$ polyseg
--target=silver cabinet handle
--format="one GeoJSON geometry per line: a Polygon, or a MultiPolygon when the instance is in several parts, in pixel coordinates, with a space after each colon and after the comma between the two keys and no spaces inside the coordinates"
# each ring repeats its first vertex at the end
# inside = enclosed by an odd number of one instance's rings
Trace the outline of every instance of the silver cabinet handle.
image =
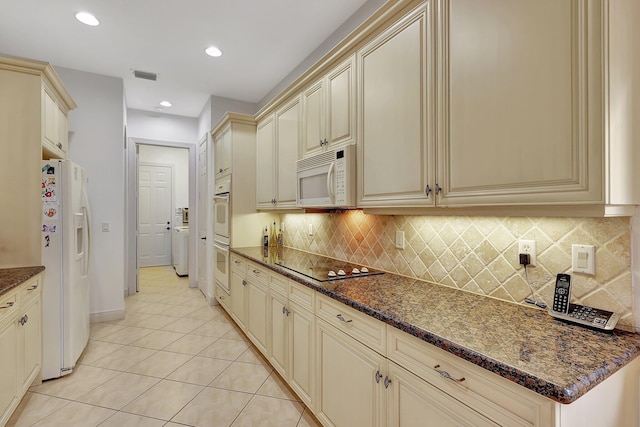
{"type": "Polygon", "coordinates": [[[57,143],[56,146],[60,149],[62,149],[62,144],[61,143],[57,143]]]}
{"type": "Polygon", "coordinates": [[[337,314],[336,317],[341,321],[347,323],[351,323],[352,321],[351,319],[347,320],[344,318],[342,314],[337,314]]]}
{"type": "Polygon", "coordinates": [[[247,281],[245,280],[243,280],[242,283],[245,287],[247,285],[247,281]]]}
{"type": "Polygon", "coordinates": [[[38,288],[38,285],[34,285],[28,288],[26,289],[30,291],[33,290],[34,290],[38,288]]]}
{"type": "Polygon", "coordinates": [[[433,369],[437,372],[443,377],[450,380],[460,383],[466,380],[464,377],[458,379],[454,378],[446,371],[440,369],[439,370],[440,366],[439,364],[433,367],[433,369]]]}
{"type": "Polygon", "coordinates": [[[11,301],[7,302],[5,306],[1,307],[0,308],[0,309],[4,309],[12,307],[15,303],[14,301],[11,301]]]}
{"type": "Polygon", "coordinates": [[[253,270],[252,270],[254,274],[258,274],[261,272],[255,269],[253,270]]]}
{"type": "Polygon", "coordinates": [[[376,373],[375,377],[376,383],[379,383],[382,377],[381,373],[378,371],[376,371],[376,373]]]}
{"type": "Polygon", "coordinates": [[[234,260],[234,263],[238,264],[242,263],[240,261],[236,260],[234,260]]]}
{"type": "Polygon", "coordinates": [[[388,376],[385,376],[384,384],[385,388],[388,388],[391,383],[391,381],[388,376]]]}

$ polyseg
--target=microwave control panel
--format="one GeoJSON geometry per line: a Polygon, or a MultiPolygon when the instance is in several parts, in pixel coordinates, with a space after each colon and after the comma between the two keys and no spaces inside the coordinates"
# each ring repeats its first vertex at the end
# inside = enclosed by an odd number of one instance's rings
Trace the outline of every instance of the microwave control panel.
{"type": "Polygon", "coordinates": [[[334,165],[335,181],[334,192],[335,190],[335,204],[339,206],[349,206],[354,204],[353,196],[354,194],[354,184],[350,178],[348,170],[353,170],[353,165],[348,165],[348,162],[353,162],[354,158],[350,153],[345,154],[345,149],[336,151],[336,157],[334,165]]]}

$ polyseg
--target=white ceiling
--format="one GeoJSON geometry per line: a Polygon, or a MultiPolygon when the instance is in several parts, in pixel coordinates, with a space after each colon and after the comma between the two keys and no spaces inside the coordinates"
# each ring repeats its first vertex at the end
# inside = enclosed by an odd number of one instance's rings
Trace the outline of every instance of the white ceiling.
{"type": "Polygon", "coordinates": [[[197,117],[209,96],[214,95],[254,103],[259,101],[367,0],[73,0],[0,0],[0,53],[45,61],[57,66],[123,78],[128,108],[155,111],[161,100],[170,100],[174,106],[163,109],[165,113],[197,117]],[[80,23],[73,17],[78,10],[92,12],[102,24],[93,28],[80,23]],[[154,82],[132,78],[132,70],[158,73],[158,80],[154,82]],[[213,58],[206,55],[203,49],[213,44],[223,51],[223,57],[213,58]]]}

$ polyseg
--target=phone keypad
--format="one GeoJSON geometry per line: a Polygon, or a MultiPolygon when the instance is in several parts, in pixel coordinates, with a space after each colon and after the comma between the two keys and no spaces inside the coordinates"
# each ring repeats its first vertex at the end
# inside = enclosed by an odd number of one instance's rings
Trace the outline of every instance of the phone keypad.
{"type": "Polygon", "coordinates": [[[609,330],[614,328],[619,318],[618,314],[611,312],[597,309],[592,307],[573,304],[569,304],[569,309],[566,315],[555,308],[549,312],[553,317],[560,318],[572,322],[595,328],[609,330]]]}

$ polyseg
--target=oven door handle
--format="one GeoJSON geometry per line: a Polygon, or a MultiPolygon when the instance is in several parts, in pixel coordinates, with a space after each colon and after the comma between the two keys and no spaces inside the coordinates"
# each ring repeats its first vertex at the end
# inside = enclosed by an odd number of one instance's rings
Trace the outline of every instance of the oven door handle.
{"type": "Polygon", "coordinates": [[[229,193],[223,193],[225,194],[216,195],[214,196],[214,200],[223,200],[228,202],[229,200],[229,193]]]}
{"type": "Polygon", "coordinates": [[[214,248],[216,248],[227,253],[229,252],[229,247],[225,245],[223,245],[219,243],[214,241],[214,248]]]}

